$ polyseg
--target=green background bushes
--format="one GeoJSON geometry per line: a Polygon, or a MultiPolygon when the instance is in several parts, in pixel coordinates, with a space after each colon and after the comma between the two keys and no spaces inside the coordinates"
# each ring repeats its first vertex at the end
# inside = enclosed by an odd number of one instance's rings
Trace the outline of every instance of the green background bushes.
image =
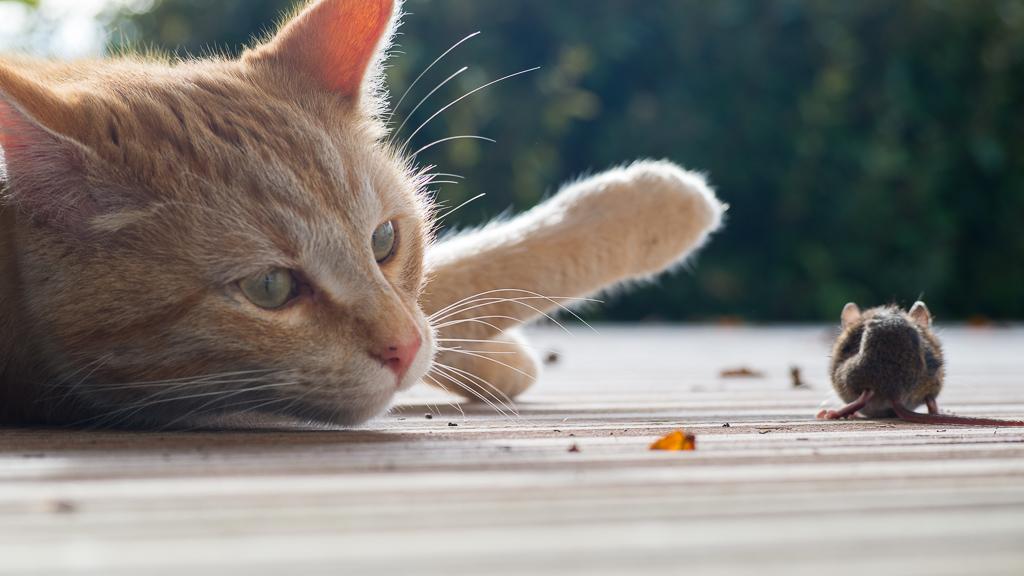
{"type": "MultiPolygon", "coordinates": [[[[668,0],[637,2],[622,0],[408,0],[408,16],[389,72],[396,95],[433,59],[469,32],[483,31],[425,78],[403,105],[399,119],[434,86],[464,64],[471,69],[429,100],[404,129],[405,135],[437,109],[464,92],[507,73],[538,65],[543,69],[479,93],[444,114],[415,137],[414,148],[453,134],[477,134],[498,139],[497,145],[465,140],[434,147],[420,159],[467,177],[460,186],[444,186],[439,195],[452,206],[483,191],[489,195],[453,215],[448,225],[470,226],[509,208],[524,209],[554,191],[560,181],[636,157],[670,158],[706,174],[731,208],[727,227],[700,256],[693,269],[616,299],[596,314],[608,319],[707,319],[730,314],[758,320],[832,319],[845,301],[909,303],[922,294],[941,318],[1024,316],[1024,1],[994,0],[668,0]]],[[[113,39],[185,53],[235,52],[253,36],[263,33],[292,2],[277,0],[155,0],[143,13],[122,12],[112,20],[113,39]]]]}

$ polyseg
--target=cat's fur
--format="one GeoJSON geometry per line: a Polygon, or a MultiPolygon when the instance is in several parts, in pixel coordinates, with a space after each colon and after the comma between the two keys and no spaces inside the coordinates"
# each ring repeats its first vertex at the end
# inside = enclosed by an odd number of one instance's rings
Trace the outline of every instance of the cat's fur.
{"type": "MultiPolygon", "coordinates": [[[[448,351],[440,360],[467,373],[464,394],[518,395],[538,372],[512,328],[555,306],[532,293],[564,298],[596,292],[625,279],[646,278],[680,261],[719,226],[723,208],[701,178],[666,162],[642,162],[577,182],[523,216],[433,245],[425,179],[386,140],[379,69],[401,8],[394,0],[323,0],[308,4],[272,38],[235,60],[216,59],[173,63],[130,58],[65,64],[14,57],[0,59],[0,140],[6,184],[0,216],[0,423],[188,426],[207,418],[252,411],[345,425],[359,423],[386,409],[395,392],[420,380],[429,371],[439,339],[477,340],[472,349],[521,352],[500,357],[505,365],[448,351]],[[239,293],[238,280],[272,267],[295,269],[308,281],[294,304],[276,312],[256,308],[239,293]],[[424,340],[407,373],[396,378],[374,351],[412,339],[424,340]],[[392,218],[398,223],[399,247],[394,258],[378,266],[368,246],[375,227],[392,218]],[[503,289],[520,290],[489,294],[520,300],[477,300],[442,315],[434,327],[427,317],[473,295],[503,289]]],[[[454,389],[455,371],[434,374],[438,384],[454,389]]]]}

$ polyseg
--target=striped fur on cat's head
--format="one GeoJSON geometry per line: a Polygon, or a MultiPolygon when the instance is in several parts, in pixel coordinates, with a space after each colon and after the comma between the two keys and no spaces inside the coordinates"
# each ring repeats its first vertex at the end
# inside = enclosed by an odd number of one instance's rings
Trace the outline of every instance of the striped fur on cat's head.
{"type": "Polygon", "coordinates": [[[170,63],[132,58],[64,64],[14,58],[0,59],[0,145],[4,151],[5,209],[16,214],[15,238],[21,327],[36,343],[37,376],[51,385],[47,410],[58,412],[68,405],[88,408],[97,424],[184,423],[180,416],[251,410],[290,414],[321,421],[353,424],[385,409],[396,390],[411,385],[427,371],[435,348],[429,325],[416,303],[423,284],[423,255],[430,238],[429,208],[422,191],[425,181],[383,138],[380,67],[400,9],[393,0],[323,0],[306,5],[272,38],[235,60],[218,59],[170,63]]]}

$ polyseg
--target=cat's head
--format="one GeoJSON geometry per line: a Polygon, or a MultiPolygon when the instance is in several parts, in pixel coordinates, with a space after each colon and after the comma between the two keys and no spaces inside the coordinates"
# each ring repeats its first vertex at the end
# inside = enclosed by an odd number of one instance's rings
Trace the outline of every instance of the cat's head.
{"type": "Polygon", "coordinates": [[[65,65],[0,59],[0,137],[6,174],[5,209],[17,210],[19,259],[25,328],[41,346],[38,353],[50,377],[48,399],[57,409],[75,405],[91,411],[96,424],[188,423],[186,416],[265,410],[336,423],[357,423],[385,409],[396,391],[414,383],[428,370],[434,350],[433,336],[417,302],[423,283],[423,259],[431,228],[420,176],[385,142],[380,114],[380,67],[400,9],[393,0],[323,0],[309,4],[268,40],[237,59],[168,63],[129,59],[65,65]]]}

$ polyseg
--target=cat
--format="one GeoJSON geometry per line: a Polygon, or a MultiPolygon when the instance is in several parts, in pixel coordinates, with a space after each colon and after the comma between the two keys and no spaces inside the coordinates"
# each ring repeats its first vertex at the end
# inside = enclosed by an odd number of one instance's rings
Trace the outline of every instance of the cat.
{"type": "Polygon", "coordinates": [[[13,56],[0,58],[0,133],[4,188],[0,213],[0,424],[174,428],[253,414],[338,426],[357,425],[387,410],[395,394],[424,379],[474,399],[515,398],[535,380],[539,367],[515,327],[620,282],[646,279],[683,261],[721,225],[725,209],[701,176],[666,161],[639,162],[572,183],[546,202],[520,216],[439,241],[434,239],[434,210],[427,192],[435,175],[415,166],[388,138],[382,66],[401,13],[399,0],[317,0],[300,7],[275,34],[237,57],[170,62],[138,57],[64,63],[13,56]]]}

